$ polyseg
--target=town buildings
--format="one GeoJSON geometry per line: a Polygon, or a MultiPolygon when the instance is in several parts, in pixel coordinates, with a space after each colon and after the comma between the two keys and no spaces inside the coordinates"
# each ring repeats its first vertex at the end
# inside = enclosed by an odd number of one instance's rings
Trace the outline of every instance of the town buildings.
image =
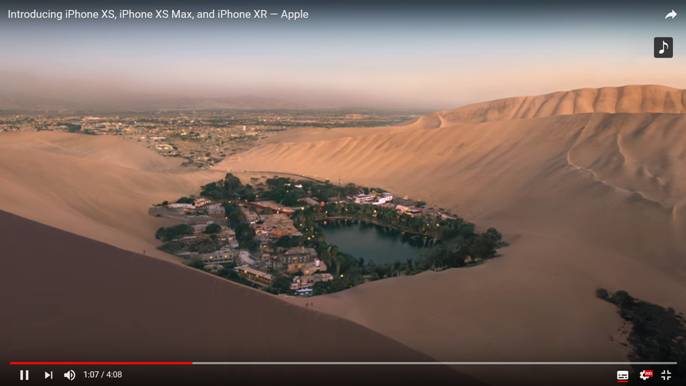
{"type": "MultiPolygon", "coordinates": [[[[204,197],[183,197],[175,203],[164,203],[149,209],[152,215],[176,219],[186,224],[187,229],[171,242],[174,254],[191,260],[197,259],[204,270],[226,275],[225,270],[231,270],[255,285],[270,287],[277,278],[279,291],[283,290],[282,277],[291,279],[290,292],[301,295],[309,295],[317,283],[325,283],[335,279],[315,248],[309,247],[303,239],[303,232],[311,232],[312,225],[303,225],[308,221],[328,220],[330,205],[344,205],[343,210],[336,212],[335,218],[345,217],[350,205],[368,206],[366,211],[351,211],[376,217],[378,212],[394,211],[403,216],[415,217],[421,216],[437,226],[439,221],[452,218],[446,210],[428,207],[422,202],[396,197],[391,193],[376,189],[360,188],[358,192],[348,196],[338,195],[323,202],[315,198],[312,188],[282,180],[283,186],[303,189],[298,201],[307,206],[294,208],[268,200],[231,199],[220,202],[204,197]],[[294,224],[294,218],[298,218],[301,224],[294,224]],[[304,222],[303,216],[313,216],[304,222]],[[231,222],[227,217],[227,209],[231,216],[231,222]]],[[[254,178],[256,188],[249,197],[259,197],[266,185],[260,188],[260,182],[254,178]]],[[[274,197],[264,193],[262,197],[274,197]]]]}

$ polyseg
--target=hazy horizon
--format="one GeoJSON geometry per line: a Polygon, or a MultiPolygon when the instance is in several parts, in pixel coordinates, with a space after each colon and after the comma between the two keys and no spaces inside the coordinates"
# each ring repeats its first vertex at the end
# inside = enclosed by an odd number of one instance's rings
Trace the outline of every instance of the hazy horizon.
{"type": "MultiPolygon", "coordinates": [[[[0,80],[5,86],[0,93],[0,107],[64,104],[77,108],[110,108],[154,105],[180,99],[231,98],[266,99],[275,104],[296,108],[388,108],[430,110],[449,108],[475,102],[519,95],[536,95],[560,90],[633,84],[657,84],[686,89],[686,75],[679,55],[679,41],[686,35],[677,23],[663,20],[670,3],[612,2],[601,5],[592,2],[539,4],[525,1],[515,5],[497,1],[486,5],[468,1],[450,5],[428,2],[421,6],[400,3],[392,7],[372,6],[354,2],[344,5],[322,5],[272,6],[267,3],[229,7],[235,10],[267,7],[311,10],[311,20],[293,23],[278,20],[243,22],[151,22],[131,21],[65,22],[8,20],[7,10],[51,9],[44,5],[4,5],[0,22],[0,50],[11,53],[0,57],[0,80]],[[654,36],[674,36],[676,46],[674,59],[653,59],[651,42],[654,36]]],[[[192,9],[226,8],[208,2],[192,9]]],[[[163,7],[189,9],[172,1],[163,7]]],[[[108,6],[100,4],[80,7],[93,10],[108,6]]]]}

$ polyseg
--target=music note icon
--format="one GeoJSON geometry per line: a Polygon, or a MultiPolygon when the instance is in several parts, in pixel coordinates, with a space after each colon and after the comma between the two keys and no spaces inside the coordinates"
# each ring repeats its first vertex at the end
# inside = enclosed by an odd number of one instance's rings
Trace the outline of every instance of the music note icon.
{"type": "Polygon", "coordinates": [[[655,37],[654,40],[654,58],[673,58],[673,37],[655,37]]]}

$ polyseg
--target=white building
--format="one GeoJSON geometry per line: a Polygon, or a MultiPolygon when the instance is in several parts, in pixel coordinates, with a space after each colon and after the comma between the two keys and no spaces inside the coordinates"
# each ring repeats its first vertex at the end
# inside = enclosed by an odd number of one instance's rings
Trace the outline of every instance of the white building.
{"type": "Polygon", "coordinates": [[[378,200],[372,204],[374,205],[382,205],[384,204],[392,201],[394,197],[393,196],[393,195],[387,192],[386,192],[382,194],[382,196],[377,199],[378,200]]]}

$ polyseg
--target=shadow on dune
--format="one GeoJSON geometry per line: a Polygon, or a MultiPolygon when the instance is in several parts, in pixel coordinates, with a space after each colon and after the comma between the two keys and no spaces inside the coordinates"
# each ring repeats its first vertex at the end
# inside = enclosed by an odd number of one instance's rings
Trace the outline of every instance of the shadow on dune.
{"type": "MultiPolygon", "coordinates": [[[[0,277],[3,313],[1,335],[3,359],[19,361],[290,361],[427,361],[431,359],[379,334],[351,322],[294,306],[268,295],[183,267],[134,254],[0,211],[0,242],[2,246],[0,277]]],[[[343,382],[386,384],[410,382],[417,384],[479,384],[445,366],[415,367],[302,367],[238,368],[207,369],[201,373],[187,369],[174,369],[164,374],[181,377],[171,381],[187,379],[195,384],[229,379],[245,384],[286,383],[298,378],[298,384],[320,383],[324,376],[329,384],[343,382]]],[[[129,375],[150,381],[161,380],[143,370],[130,370],[129,375]]]]}

